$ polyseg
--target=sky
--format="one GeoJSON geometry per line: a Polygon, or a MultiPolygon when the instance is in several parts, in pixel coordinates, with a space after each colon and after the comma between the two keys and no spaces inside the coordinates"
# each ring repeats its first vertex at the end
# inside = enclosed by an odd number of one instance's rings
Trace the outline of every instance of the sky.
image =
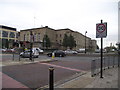
{"type": "Polygon", "coordinates": [[[2,11],[1,10],[2,13],[0,15],[0,25],[4,25],[12,27],[17,28],[17,32],[18,31],[26,29],[42,27],[47,26],[54,29],[61,29],[68,28],[74,31],[77,31],[83,34],[84,35],[87,30],[87,34],[86,35],[91,38],[97,40],[97,43],[100,48],[100,42],[101,44],[100,38],[96,38],[96,24],[99,23],[102,18],[103,22],[107,22],[107,37],[103,39],[103,47],[110,46],[110,43],[115,46],[115,45],[118,41],[118,1],[120,0],[0,0],[0,7],[2,11]]]}

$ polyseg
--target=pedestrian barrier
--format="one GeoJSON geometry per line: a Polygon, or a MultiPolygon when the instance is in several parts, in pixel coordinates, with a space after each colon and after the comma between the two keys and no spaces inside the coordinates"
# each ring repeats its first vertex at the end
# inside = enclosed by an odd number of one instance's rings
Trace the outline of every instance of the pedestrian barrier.
{"type": "MultiPolygon", "coordinates": [[[[109,56],[111,55],[103,57],[103,65],[102,70],[104,70],[116,67],[117,65],[119,68],[119,56],[115,55],[109,56]]],[[[97,58],[99,59],[92,60],[91,63],[91,76],[94,77],[94,76],[99,74],[100,73],[100,69],[101,65],[100,67],[101,62],[101,58],[97,58]]]]}
{"type": "MultiPolygon", "coordinates": [[[[21,61],[26,60],[30,60],[29,56],[28,58],[21,57],[20,54],[22,52],[13,52],[12,55],[12,60],[15,61],[21,61]]],[[[35,58],[32,56],[32,60],[30,61],[34,61],[35,58]]]]}
{"type": "Polygon", "coordinates": [[[12,60],[15,61],[19,60],[20,62],[20,57],[21,59],[20,54],[19,52],[13,52],[12,55],[12,60]]]}

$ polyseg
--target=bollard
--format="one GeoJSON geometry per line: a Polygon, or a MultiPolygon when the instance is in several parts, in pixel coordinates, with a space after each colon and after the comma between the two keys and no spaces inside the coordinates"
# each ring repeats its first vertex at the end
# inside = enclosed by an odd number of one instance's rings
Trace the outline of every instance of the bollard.
{"type": "Polygon", "coordinates": [[[119,66],[120,63],[120,55],[118,53],[118,68],[120,65],[119,66]]]}
{"type": "Polygon", "coordinates": [[[51,67],[49,69],[49,90],[54,90],[54,69],[55,68],[51,67]]]}
{"type": "Polygon", "coordinates": [[[52,59],[54,59],[55,58],[55,54],[53,52],[52,54],[52,59]]]}
{"type": "Polygon", "coordinates": [[[114,69],[115,61],[115,56],[113,56],[113,67],[114,69]]]}
{"type": "Polygon", "coordinates": [[[108,68],[109,70],[110,61],[110,57],[108,55],[108,68]]]}
{"type": "Polygon", "coordinates": [[[13,53],[13,62],[14,60],[14,51],[13,53]]]}
{"type": "Polygon", "coordinates": [[[105,65],[106,58],[105,60],[105,58],[103,59],[104,63],[104,67],[103,67],[105,71],[105,69],[106,63],[105,65]]]}

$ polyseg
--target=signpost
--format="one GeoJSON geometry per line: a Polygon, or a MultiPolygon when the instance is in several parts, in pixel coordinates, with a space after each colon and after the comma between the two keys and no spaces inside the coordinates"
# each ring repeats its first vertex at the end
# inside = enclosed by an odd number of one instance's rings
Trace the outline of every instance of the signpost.
{"type": "Polygon", "coordinates": [[[103,65],[103,38],[106,38],[107,34],[107,23],[103,23],[102,19],[101,22],[101,23],[96,24],[96,38],[101,38],[101,65],[100,78],[103,78],[103,73],[102,69],[103,65]]]}
{"type": "Polygon", "coordinates": [[[33,35],[31,30],[30,32],[30,58],[29,58],[32,62],[32,52],[33,40],[33,35]]]}
{"type": "Polygon", "coordinates": [[[101,23],[96,24],[96,38],[105,38],[107,35],[107,23],[102,23],[102,19],[101,22],[101,23]]]}

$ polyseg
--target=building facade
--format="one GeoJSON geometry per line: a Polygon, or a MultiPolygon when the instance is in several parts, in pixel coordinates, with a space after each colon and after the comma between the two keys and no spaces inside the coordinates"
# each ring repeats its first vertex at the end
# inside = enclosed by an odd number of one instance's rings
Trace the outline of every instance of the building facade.
{"type": "Polygon", "coordinates": [[[52,44],[50,48],[53,49],[64,49],[64,46],[63,48],[62,43],[64,38],[64,34],[70,35],[71,34],[74,38],[76,42],[76,47],[72,49],[76,50],[81,48],[85,48],[85,37],[86,39],[86,49],[89,50],[95,50],[97,46],[96,41],[97,40],[92,40],[91,38],[87,37],[86,37],[80,33],[69,29],[68,28],[66,29],[61,29],[57,30],[47,27],[49,26],[44,26],[46,27],[37,28],[22,30],[20,30],[20,38],[21,46],[30,47],[30,42],[33,42],[33,47],[38,47],[43,49],[44,47],[41,45],[44,43],[43,40],[44,35],[48,35],[49,39],[50,37],[51,44],[52,44]],[[32,41],[30,33],[31,31],[34,37],[34,40],[32,41]]]}
{"type": "Polygon", "coordinates": [[[16,28],[6,26],[0,25],[0,48],[13,48],[13,44],[18,41],[18,31],[17,33],[16,28]]]}

